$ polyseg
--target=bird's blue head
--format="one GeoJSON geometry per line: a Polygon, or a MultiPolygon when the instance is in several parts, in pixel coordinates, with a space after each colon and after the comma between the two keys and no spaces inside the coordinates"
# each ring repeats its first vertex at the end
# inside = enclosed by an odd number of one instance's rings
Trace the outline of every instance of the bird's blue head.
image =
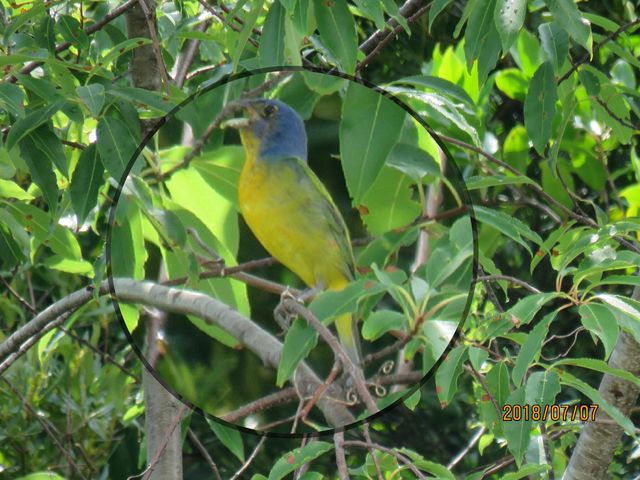
{"type": "Polygon", "coordinates": [[[240,128],[241,137],[245,144],[249,143],[254,145],[260,158],[266,160],[290,157],[297,157],[307,161],[307,138],[303,121],[296,111],[286,104],[278,100],[260,99],[248,99],[239,101],[248,116],[248,121],[246,125],[240,128]]]}

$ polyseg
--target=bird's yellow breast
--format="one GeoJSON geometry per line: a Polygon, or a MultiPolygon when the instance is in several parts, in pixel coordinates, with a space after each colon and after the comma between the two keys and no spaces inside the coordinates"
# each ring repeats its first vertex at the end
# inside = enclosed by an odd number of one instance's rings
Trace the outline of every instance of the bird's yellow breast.
{"type": "Polygon", "coordinates": [[[348,281],[347,275],[348,267],[345,263],[345,257],[327,224],[327,214],[318,203],[321,194],[309,187],[310,183],[300,176],[299,172],[285,161],[268,162],[257,158],[247,148],[247,158],[240,177],[239,190],[239,203],[241,212],[246,222],[260,242],[270,254],[300,277],[309,287],[320,284],[329,289],[341,289],[348,281]]]}

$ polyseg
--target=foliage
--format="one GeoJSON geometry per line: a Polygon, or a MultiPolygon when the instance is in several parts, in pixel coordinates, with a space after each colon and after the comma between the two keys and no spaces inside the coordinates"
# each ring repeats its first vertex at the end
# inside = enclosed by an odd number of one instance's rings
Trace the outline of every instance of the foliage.
{"type": "MultiPolygon", "coordinates": [[[[420,390],[388,413],[370,422],[371,441],[346,433],[345,441],[256,438],[193,415],[182,423],[201,439],[223,477],[231,477],[247,459],[254,478],[282,478],[301,468],[309,468],[300,478],[336,478],[342,450],[352,478],[374,477],[378,469],[397,478],[415,478],[417,470],[436,477],[507,478],[563,476],[580,431],[580,418],[502,420],[504,405],[541,406],[595,404],[626,432],[607,472],[613,479],[637,475],[637,419],[606,400],[596,388],[603,374],[640,385],[635,375],[608,362],[622,334],[640,342],[640,300],[633,294],[639,266],[640,161],[638,155],[640,22],[630,1],[620,0],[607,5],[569,0],[470,0],[462,4],[439,0],[404,13],[395,2],[240,1],[226,5],[184,0],[152,4],[152,36],[126,23],[139,2],[3,3],[0,8],[3,81],[0,85],[0,209],[1,341],[48,306],[91,284],[95,298],[64,316],[64,329],[49,331],[3,374],[0,390],[0,470],[13,478],[38,478],[47,470],[66,478],[125,478],[141,471],[145,463],[141,368],[132,346],[148,348],[146,310],[138,305],[120,304],[132,345],[115,321],[110,301],[97,293],[109,273],[136,279],[182,279],[183,286],[209,294],[275,332],[272,312],[278,298],[219,272],[265,255],[239,218],[236,191],[243,155],[234,134],[208,128],[226,104],[274,77],[263,71],[208,89],[231,74],[284,65],[319,67],[357,74],[395,96],[425,120],[432,131],[379,94],[340,77],[297,71],[260,93],[290,103],[305,119],[310,140],[310,163],[343,211],[356,245],[358,277],[345,291],[319,294],[308,308],[327,324],[342,310],[359,313],[362,334],[370,353],[397,344],[402,359],[419,375],[436,370],[420,390]],[[468,300],[474,249],[471,222],[477,226],[478,282],[468,300]],[[159,67],[156,90],[141,87],[145,62],[159,67]],[[155,136],[136,151],[154,123],[178,106],[155,136]],[[215,256],[212,278],[202,278],[202,259],[215,256]],[[467,317],[445,358],[438,363],[465,312],[467,317]],[[464,207],[467,190],[475,206],[472,220],[464,207]],[[375,34],[391,23],[396,35],[375,34]],[[415,262],[426,243],[426,261],[415,262]]],[[[265,367],[230,334],[195,317],[169,316],[153,348],[159,350],[158,371],[168,384],[205,411],[222,414],[266,393],[276,382],[276,371],[265,367]],[[250,378],[239,380],[238,371],[252,371],[250,378]]],[[[315,331],[298,320],[283,340],[291,342],[278,373],[284,382],[303,358],[331,367],[332,353],[315,347],[315,331]]],[[[185,477],[211,476],[211,468],[190,434],[184,444],[185,477]]],[[[301,286],[285,268],[264,265],[252,273],[284,285],[301,286]]],[[[244,420],[249,427],[284,416],[277,410],[244,420]]],[[[317,415],[300,429],[326,428],[325,420],[317,415]]],[[[393,391],[377,400],[381,408],[402,397],[393,391]]]]}

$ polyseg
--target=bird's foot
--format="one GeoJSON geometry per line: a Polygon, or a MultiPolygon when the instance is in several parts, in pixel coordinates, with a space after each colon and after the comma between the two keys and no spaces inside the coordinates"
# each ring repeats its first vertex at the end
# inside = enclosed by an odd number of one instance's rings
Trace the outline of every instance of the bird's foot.
{"type": "Polygon", "coordinates": [[[280,297],[280,301],[274,311],[274,318],[283,331],[287,331],[293,321],[297,318],[297,314],[293,313],[287,307],[285,301],[290,300],[300,303],[305,303],[300,298],[292,293],[288,286],[282,293],[280,297]]]}

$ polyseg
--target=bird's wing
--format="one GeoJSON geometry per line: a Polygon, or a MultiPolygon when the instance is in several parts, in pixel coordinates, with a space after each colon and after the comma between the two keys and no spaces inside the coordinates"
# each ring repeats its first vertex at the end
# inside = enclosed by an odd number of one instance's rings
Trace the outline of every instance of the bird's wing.
{"type": "Polygon", "coordinates": [[[353,279],[355,275],[355,263],[348,229],[342,216],[326,188],[304,160],[292,157],[290,159],[301,183],[309,182],[307,186],[311,191],[317,192],[317,197],[321,204],[318,208],[322,210],[327,221],[329,229],[341,252],[344,256],[344,260],[346,269],[345,274],[349,279],[353,279]]]}

